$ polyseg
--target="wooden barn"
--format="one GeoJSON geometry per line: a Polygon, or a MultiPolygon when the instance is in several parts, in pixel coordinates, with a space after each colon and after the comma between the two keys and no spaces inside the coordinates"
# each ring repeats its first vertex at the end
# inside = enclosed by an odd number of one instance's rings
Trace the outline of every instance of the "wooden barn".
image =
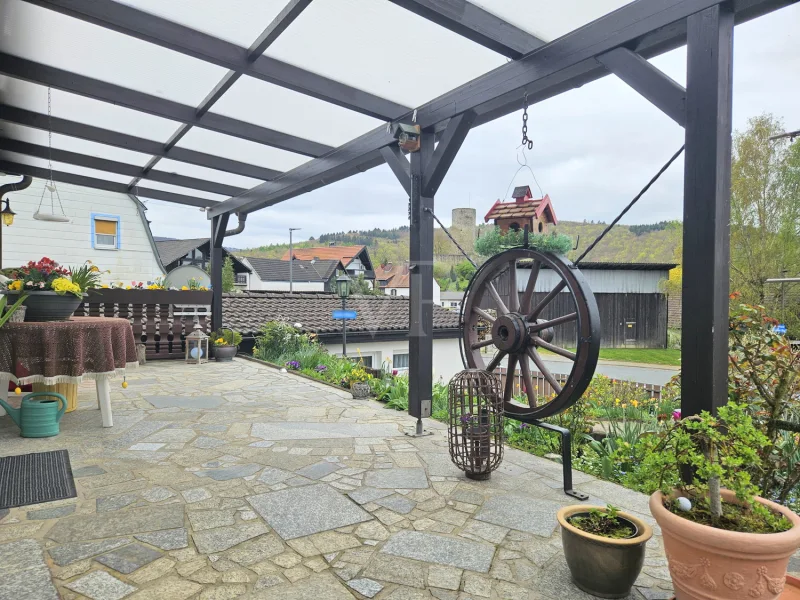
{"type": "MultiPolygon", "coordinates": [[[[596,297],[602,325],[602,347],[615,347],[666,348],[667,339],[667,325],[668,309],[666,297],[662,291],[663,282],[668,279],[670,270],[677,265],[669,263],[622,263],[582,262],[580,268],[596,297]]],[[[542,314],[543,320],[555,315],[563,315],[574,311],[571,296],[563,291],[542,314]]],[[[543,298],[558,281],[555,274],[547,268],[542,268],[536,281],[535,298],[543,298]]],[[[555,343],[563,347],[574,347],[576,334],[574,322],[555,327],[555,343]]],[[[519,263],[516,270],[517,288],[520,292],[526,288],[531,270],[531,264],[519,263]]],[[[507,273],[498,278],[496,284],[501,297],[507,299],[508,287],[507,273]]]]}

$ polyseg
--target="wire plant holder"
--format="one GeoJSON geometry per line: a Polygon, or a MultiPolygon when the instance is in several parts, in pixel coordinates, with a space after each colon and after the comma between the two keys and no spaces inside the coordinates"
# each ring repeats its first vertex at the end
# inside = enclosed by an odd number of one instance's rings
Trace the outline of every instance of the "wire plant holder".
{"type": "Polygon", "coordinates": [[[451,459],[458,468],[464,471],[468,478],[476,480],[486,480],[499,465],[503,456],[503,398],[499,376],[476,368],[459,372],[449,383],[448,398],[449,419],[448,428],[448,442],[451,459]]]}

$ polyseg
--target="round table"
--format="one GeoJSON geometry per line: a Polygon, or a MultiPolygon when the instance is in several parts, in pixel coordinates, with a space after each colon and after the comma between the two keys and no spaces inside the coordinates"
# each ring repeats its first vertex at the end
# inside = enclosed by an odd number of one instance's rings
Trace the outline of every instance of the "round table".
{"type": "Polygon", "coordinates": [[[7,323],[0,330],[0,393],[7,394],[9,379],[20,385],[31,383],[43,383],[47,385],[62,383],[79,383],[85,379],[95,380],[99,407],[101,411],[103,427],[111,427],[113,423],[110,399],[110,378],[124,374],[126,368],[138,366],[135,342],[131,325],[127,319],[103,317],[74,317],[68,321],[7,323]]]}

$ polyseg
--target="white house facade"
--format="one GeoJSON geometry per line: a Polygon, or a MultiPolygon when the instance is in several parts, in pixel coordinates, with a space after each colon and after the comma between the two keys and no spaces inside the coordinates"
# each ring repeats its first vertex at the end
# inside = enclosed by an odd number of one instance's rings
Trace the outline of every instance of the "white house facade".
{"type": "MultiPolygon", "coordinates": [[[[145,207],[138,201],[124,194],[100,191],[72,185],[56,183],[64,213],[70,219],[69,223],[37,220],[33,219],[42,198],[42,212],[51,212],[50,194],[41,179],[34,179],[29,188],[7,194],[12,209],[16,214],[13,224],[2,231],[2,268],[17,267],[46,256],[67,267],[82,265],[87,259],[100,268],[104,282],[151,281],[166,274],[157,255],[154,241],[145,217],[145,207]]],[[[19,177],[2,175],[0,185],[19,181],[19,177]]],[[[61,214],[57,200],[54,212],[61,214]]]]}

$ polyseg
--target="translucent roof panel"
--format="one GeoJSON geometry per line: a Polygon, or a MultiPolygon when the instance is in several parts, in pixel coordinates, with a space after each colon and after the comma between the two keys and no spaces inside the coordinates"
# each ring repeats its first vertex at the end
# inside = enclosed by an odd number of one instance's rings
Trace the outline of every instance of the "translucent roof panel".
{"type": "Polygon", "coordinates": [[[162,190],[188,196],[195,198],[200,198],[218,201],[224,201],[229,197],[212,193],[159,182],[146,179],[142,179],[132,191],[138,195],[138,187],[162,190]]]}
{"type": "MultiPolygon", "coordinates": [[[[59,162],[53,160],[52,165],[53,171],[59,171],[77,175],[81,175],[112,182],[127,184],[131,180],[130,176],[121,175],[59,162]]],[[[14,152],[0,151],[0,156],[5,160],[11,161],[15,163],[48,169],[47,160],[20,154],[14,152]]],[[[55,183],[58,184],[58,178],[55,183]]]]}
{"type": "Polygon", "coordinates": [[[122,3],[189,27],[246,48],[252,44],[286,5],[288,0],[120,0],[122,3]]]}
{"type": "Polygon", "coordinates": [[[261,183],[261,180],[204,167],[162,158],[154,168],[157,170],[203,179],[209,181],[242,187],[248,189],[261,183]]]}
{"type": "MultiPolygon", "coordinates": [[[[124,149],[53,133],[52,140],[53,148],[116,161],[138,166],[144,166],[151,159],[149,155],[124,149]]],[[[31,128],[0,120],[0,136],[6,138],[35,144],[46,147],[48,143],[48,135],[46,131],[31,128]]]]}
{"type": "Polygon", "coordinates": [[[11,0],[4,14],[2,49],[8,53],[51,66],[192,106],[198,104],[225,74],[225,69],[95,25],[19,0],[11,0]]]}
{"type": "Polygon", "coordinates": [[[518,0],[469,0],[474,4],[479,6],[521,29],[526,31],[546,42],[551,41],[595,20],[631,2],[633,0],[560,0],[556,4],[551,0],[526,0],[522,2],[518,0]]]}
{"type": "Polygon", "coordinates": [[[250,164],[281,171],[288,171],[308,161],[310,157],[297,154],[211,131],[193,127],[179,142],[177,146],[186,148],[250,164]]]}
{"type": "MultiPolygon", "coordinates": [[[[53,89],[52,94],[52,115],[58,117],[156,141],[166,141],[180,124],[176,122],[100,101],[53,89]]],[[[44,114],[47,114],[47,88],[42,86],[0,75],[0,96],[5,104],[44,114]]]]}
{"type": "Polygon", "coordinates": [[[385,0],[314,0],[274,43],[265,51],[267,55],[408,106],[418,106],[505,63],[506,58],[385,0]]]}
{"type": "Polygon", "coordinates": [[[213,107],[211,111],[306,139],[334,146],[338,146],[380,125],[381,121],[285,88],[245,76],[239,79],[222,97],[213,107]]]}

